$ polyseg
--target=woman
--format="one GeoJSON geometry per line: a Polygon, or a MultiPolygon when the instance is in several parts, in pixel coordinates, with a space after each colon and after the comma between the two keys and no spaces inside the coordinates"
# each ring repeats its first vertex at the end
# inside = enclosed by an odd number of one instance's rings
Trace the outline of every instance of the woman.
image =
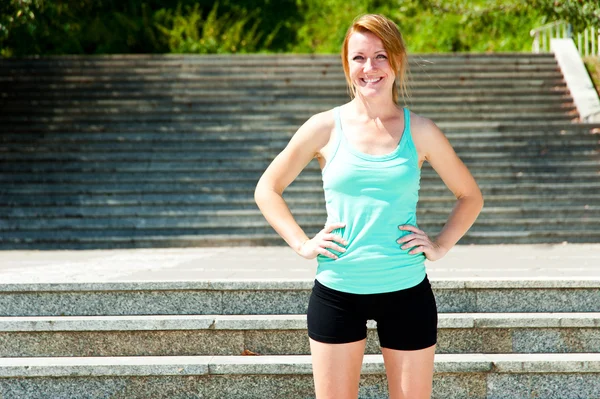
{"type": "Polygon", "coordinates": [[[397,79],[404,94],[407,58],[403,39],[396,25],[384,16],[369,14],[357,18],[347,32],[342,49],[342,63],[352,97],[350,102],[312,117],[300,127],[284,150],[274,160],[256,185],[255,199],[266,219],[290,246],[304,258],[318,260],[317,274],[307,313],[314,379],[317,398],[357,398],[361,367],[366,341],[366,321],[373,318],[376,322],[388,380],[389,396],[393,399],[418,399],[431,397],[435,346],[437,334],[437,312],[434,297],[425,271],[424,260],[434,261],[444,256],[471,227],[483,206],[483,197],[473,177],[455,153],[445,136],[432,121],[398,106],[397,79]],[[328,218],[323,230],[310,239],[296,222],[281,194],[315,156],[321,165],[328,218]],[[427,160],[458,199],[442,231],[432,239],[417,226],[416,215],[421,165],[427,160]]]}

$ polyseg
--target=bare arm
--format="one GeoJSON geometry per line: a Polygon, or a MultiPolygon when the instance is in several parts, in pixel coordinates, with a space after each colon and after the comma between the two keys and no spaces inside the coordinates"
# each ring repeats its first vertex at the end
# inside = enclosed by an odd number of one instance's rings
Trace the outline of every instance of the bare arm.
{"type": "Polygon", "coordinates": [[[483,206],[483,197],[477,184],[470,172],[457,155],[442,131],[431,121],[425,118],[419,118],[416,128],[415,141],[417,147],[441,178],[445,184],[453,193],[457,201],[445,225],[433,242],[428,243],[419,229],[408,226],[402,229],[414,231],[410,236],[416,235],[420,237],[403,237],[400,242],[407,242],[407,246],[417,246],[411,253],[424,252],[429,260],[436,260],[445,255],[460,239],[469,229],[473,225],[483,206]],[[428,244],[432,244],[432,248],[427,248],[428,244]]]}
{"type": "Polygon", "coordinates": [[[330,110],[312,117],[299,128],[286,147],[272,162],[263,174],[257,184],[254,195],[256,203],[268,222],[285,241],[299,254],[307,258],[313,258],[320,254],[335,258],[334,254],[324,248],[331,248],[342,252],[345,250],[331,241],[335,238],[330,234],[334,227],[322,231],[314,238],[316,242],[306,245],[310,240],[294,218],[283,198],[282,193],[328,142],[333,125],[333,117],[330,110]]]}

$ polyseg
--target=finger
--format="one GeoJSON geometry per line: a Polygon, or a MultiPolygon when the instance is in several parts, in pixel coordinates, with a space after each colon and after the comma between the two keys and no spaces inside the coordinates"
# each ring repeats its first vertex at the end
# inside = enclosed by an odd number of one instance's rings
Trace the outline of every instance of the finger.
{"type": "Polygon", "coordinates": [[[323,236],[323,239],[330,241],[334,241],[339,243],[343,245],[347,245],[347,241],[345,240],[341,237],[337,235],[331,234],[327,234],[323,236]]]}
{"type": "Polygon", "coordinates": [[[409,234],[405,236],[404,236],[397,240],[397,243],[402,244],[400,243],[407,242],[419,238],[416,234],[409,234]]]}
{"type": "Polygon", "coordinates": [[[401,225],[397,227],[401,230],[405,230],[410,231],[417,233],[424,234],[424,231],[421,230],[414,226],[406,224],[407,225],[401,225]]]}
{"type": "Polygon", "coordinates": [[[421,239],[416,239],[411,241],[410,241],[401,246],[401,249],[405,250],[411,248],[416,247],[420,245],[426,247],[428,247],[430,243],[425,240],[421,239]]]}
{"type": "Polygon", "coordinates": [[[414,254],[423,253],[425,251],[425,247],[421,246],[419,246],[408,252],[410,254],[414,254]]]}
{"type": "Polygon", "coordinates": [[[346,249],[341,247],[337,245],[331,241],[324,241],[322,244],[323,247],[329,248],[339,252],[346,252],[346,249]]]}
{"type": "Polygon", "coordinates": [[[331,233],[332,231],[336,229],[345,227],[346,224],[342,222],[337,222],[339,223],[335,223],[328,225],[326,225],[324,229],[327,233],[331,233]]]}
{"type": "Polygon", "coordinates": [[[332,259],[338,259],[338,257],[334,254],[326,249],[325,249],[322,247],[317,247],[317,252],[322,255],[332,259]]]}

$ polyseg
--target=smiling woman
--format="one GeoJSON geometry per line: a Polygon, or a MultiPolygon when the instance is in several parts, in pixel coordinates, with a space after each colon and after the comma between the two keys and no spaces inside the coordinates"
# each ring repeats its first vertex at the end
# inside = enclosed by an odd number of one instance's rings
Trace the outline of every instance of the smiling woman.
{"type": "MultiPolygon", "coordinates": [[[[351,68],[359,66],[369,60],[364,54],[360,53],[364,46],[368,46],[369,42],[373,42],[376,46],[372,49],[377,65],[388,64],[398,82],[402,96],[406,96],[406,86],[408,63],[405,43],[400,32],[395,24],[385,22],[380,15],[364,15],[360,23],[353,24],[345,38],[341,53],[342,63],[351,96],[356,97],[355,87],[352,80],[351,68]],[[352,47],[357,54],[347,54],[352,47]],[[357,43],[350,43],[351,40],[357,43]]],[[[392,89],[393,101],[397,102],[399,97],[398,86],[394,85],[392,89]]]]}
{"type": "Polygon", "coordinates": [[[471,174],[457,156],[442,132],[433,122],[397,105],[399,93],[405,96],[407,59],[404,41],[396,25],[385,16],[369,14],[357,18],[347,32],[342,48],[342,62],[351,97],[350,102],[313,116],[299,128],[286,147],[271,163],[257,184],[254,198],[268,222],[301,257],[318,260],[317,274],[307,310],[307,319],[317,399],[357,399],[362,361],[367,337],[366,321],[375,319],[388,379],[390,399],[425,399],[431,396],[435,347],[437,336],[437,308],[423,261],[440,259],[451,249],[473,224],[483,205],[481,193],[471,174]],[[312,238],[308,237],[294,219],[282,196],[284,190],[316,156],[320,164],[327,211],[325,227],[312,238]],[[438,237],[430,238],[417,224],[416,209],[419,196],[421,165],[427,160],[457,198],[456,205],[438,237]]]}

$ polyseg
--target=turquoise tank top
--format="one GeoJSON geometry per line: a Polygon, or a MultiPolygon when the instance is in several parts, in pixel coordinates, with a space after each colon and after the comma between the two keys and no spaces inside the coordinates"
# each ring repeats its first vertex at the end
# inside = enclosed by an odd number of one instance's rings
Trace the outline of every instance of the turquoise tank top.
{"type": "Polygon", "coordinates": [[[359,151],[346,140],[341,123],[340,108],[336,106],[334,110],[335,134],[332,155],[322,171],[322,176],[327,214],[327,223],[344,222],[347,226],[332,232],[341,236],[348,242],[345,254],[332,250],[339,258],[335,260],[321,255],[317,257],[318,265],[316,279],[325,286],[340,291],[359,294],[367,294],[397,291],[415,286],[425,278],[424,254],[407,254],[412,248],[402,250],[396,240],[411,232],[397,229],[399,225],[409,224],[417,227],[416,210],[420,185],[420,171],[417,152],[410,131],[410,111],[404,107],[405,127],[398,146],[393,152],[383,155],[370,155],[359,151]]]}

